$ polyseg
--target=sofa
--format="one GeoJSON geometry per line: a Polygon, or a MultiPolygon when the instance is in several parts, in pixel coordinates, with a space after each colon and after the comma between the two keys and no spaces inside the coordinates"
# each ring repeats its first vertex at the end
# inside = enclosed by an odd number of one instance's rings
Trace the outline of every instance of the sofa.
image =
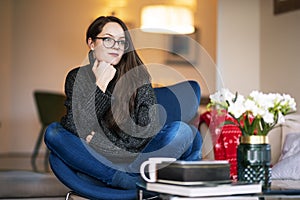
{"type": "MultiPolygon", "coordinates": [[[[271,155],[272,177],[273,180],[290,180],[297,181],[297,188],[300,189],[300,125],[300,113],[292,113],[294,114],[287,115],[284,123],[277,126],[269,132],[268,137],[271,148],[271,155]]],[[[208,126],[206,123],[199,123],[199,129],[203,139],[203,143],[202,152],[204,160],[215,160],[213,139],[208,126]]]]}

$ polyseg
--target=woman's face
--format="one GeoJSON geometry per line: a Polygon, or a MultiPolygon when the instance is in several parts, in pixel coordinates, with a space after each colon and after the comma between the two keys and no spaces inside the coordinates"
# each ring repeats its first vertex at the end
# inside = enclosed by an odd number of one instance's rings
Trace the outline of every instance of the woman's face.
{"type": "Polygon", "coordinates": [[[97,35],[97,39],[93,42],[90,38],[89,41],[89,45],[91,49],[94,49],[95,56],[98,61],[104,61],[113,65],[117,65],[120,61],[123,55],[124,51],[124,49],[121,43],[125,41],[125,35],[124,31],[121,26],[118,23],[114,22],[109,22],[103,27],[102,32],[101,32],[97,35]],[[113,41],[118,41],[116,42],[113,41]]]}

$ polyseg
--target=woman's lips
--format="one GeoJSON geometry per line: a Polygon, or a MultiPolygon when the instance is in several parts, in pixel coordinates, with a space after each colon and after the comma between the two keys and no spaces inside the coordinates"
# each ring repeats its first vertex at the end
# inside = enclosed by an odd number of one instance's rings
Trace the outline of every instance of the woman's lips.
{"type": "Polygon", "coordinates": [[[109,53],[109,55],[114,57],[118,57],[120,55],[117,53],[109,53]]]}

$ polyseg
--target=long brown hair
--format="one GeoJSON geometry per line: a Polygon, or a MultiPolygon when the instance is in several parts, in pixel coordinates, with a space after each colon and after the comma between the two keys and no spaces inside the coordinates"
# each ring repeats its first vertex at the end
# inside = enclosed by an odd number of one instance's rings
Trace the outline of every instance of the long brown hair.
{"type": "Polygon", "coordinates": [[[124,31],[125,35],[125,39],[129,44],[129,48],[124,53],[120,61],[116,66],[117,72],[114,78],[110,84],[115,85],[120,80],[122,76],[126,79],[126,84],[122,85],[122,90],[116,94],[114,102],[114,106],[118,106],[117,107],[118,112],[114,113],[113,114],[111,109],[107,112],[106,117],[106,121],[110,128],[114,129],[116,131],[120,130],[117,122],[125,123],[128,116],[129,115],[123,114],[128,112],[128,108],[131,115],[134,110],[135,105],[136,89],[131,95],[128,91],[133,88],[137,89],[140,86],[145,83],[150,83],[150,75],[136,51],[126,25],[123,21],[116,17],[112,16],[100,16],[92,22],[88,29],[86,33],[86,42],[87,44],[90,37],[94,42],[98,34],[102,32],[103,27],[110,22],[116,22],[121,26],[124,31]],[[130,76],[123,76],[129,71],[138,66],[138,70],[134,70],[134,73],[130,73],[130,76]],[[128,99],[130,99],[128,106],[128,99]]]}

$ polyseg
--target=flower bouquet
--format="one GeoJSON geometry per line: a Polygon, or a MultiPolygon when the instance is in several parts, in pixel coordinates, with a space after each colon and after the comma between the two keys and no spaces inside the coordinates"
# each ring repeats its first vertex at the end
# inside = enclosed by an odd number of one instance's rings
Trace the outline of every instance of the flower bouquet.
{"type": "Polygon", "coordinates": [[[258,135],[266,136],[270,130],[278,124],[282,123],[286,120],[284,116],[288,114],[296,111],[296,103],[294,99],[290,95],[286,94],[271,93],[267,94],[258,91],[254,91],[249,94],[249,96],[245,97],[242,95],[237,93],[233,93],[229,90],[224,88],[219,91],[211,95],[210,96],[210,102],[207,107],[216,111],[220,114],[229,114],[236,122],[226,120],[224,124],[237,124],[237,125],[241,131],[243,136],[258,135]]]}

